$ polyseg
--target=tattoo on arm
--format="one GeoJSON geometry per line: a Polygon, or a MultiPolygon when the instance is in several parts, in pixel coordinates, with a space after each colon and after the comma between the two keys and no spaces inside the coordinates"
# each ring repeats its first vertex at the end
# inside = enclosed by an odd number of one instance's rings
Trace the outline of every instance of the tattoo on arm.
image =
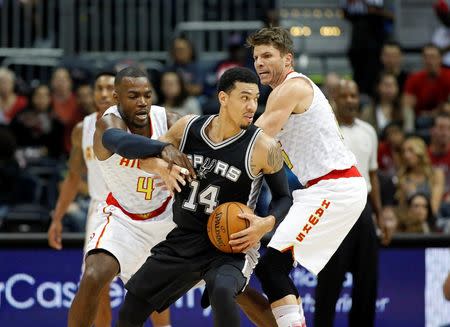
{"type": "Polygon", "coordinates": [[[279,144],[274,141],[270,145],[268,150],[267,159],[267,163],[270,168],[271,168],[272,172],[273,173],[278,171],[282,168],[283,164],[283,159],[281,149],[279,145],[279,144]]]}

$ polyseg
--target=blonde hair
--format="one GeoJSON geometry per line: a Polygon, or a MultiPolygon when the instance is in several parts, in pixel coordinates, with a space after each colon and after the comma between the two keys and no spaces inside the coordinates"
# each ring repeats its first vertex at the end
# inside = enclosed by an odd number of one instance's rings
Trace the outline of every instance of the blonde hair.
{"type": "MultiPolygon", "coordinates": [[[[433,176],[433,172],[431,162],[428,153],[426,144],[422,138],[415,136],[411,136],[406,139],[403,143],[403,147],[406,143],[410,143],[412,149],[414,153],[418,158],[418,162],[417,164],[420,170],[425,177],[427,182],[431,188],[433,176]]],[[[408,177],[412,170],[412,167],[408,167],[402,155],[401,160],[401,164],[398,171],[397,175],[398,179],[398,184],[401,185],[405,183],[408,177]]],[[[402,206],[406,201],[407,195],[402,193],[401,187],[399,187],[396,194],[399,201],[402,206]]]]}
{"type": "Polygon", "coordinates": [[[9,77],[12,81],[13,83],[15,80],[15,73],[11,70],[7,68],[4,67],[0,67],[0,77],[3,76],[9,77]]]}

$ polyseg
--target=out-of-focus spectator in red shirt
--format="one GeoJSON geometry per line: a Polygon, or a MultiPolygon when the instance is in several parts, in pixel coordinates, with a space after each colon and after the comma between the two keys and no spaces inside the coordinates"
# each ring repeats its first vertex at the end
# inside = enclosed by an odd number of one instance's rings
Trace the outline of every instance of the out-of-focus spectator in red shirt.
{"type": "Polygon", "coordinates": [[[17,95],[14,91],[15,75],[12,71],[6,68],[0,68],[0,123],[9,124],[15,116],[27,106],[28,102],[26,97],[17,95]]]}
{"type": "Polygon", "coordinates": [[[72,91],[72,79],[67,69],[63,68],[58,68],[53,73],[51,80],[51,86],[53,109],[57,119],[63,123],[65,127],[64,136],[65,152],[69,152],[71,145],[70,137],[73,127],[81,120],[83,116],[78,106],[77,100],[75,95],[72,91]]]}
{"type": "Polygon", "coordinates": [[[401,157],[402,145],[405,139],[405,135],[400,124],[395,122],[394,122],[387,125],[383,130],[379,144],[378,151],[378,164],[379,172],[385,176],[393,178],[396,174],[401,162],[401,157]]]}
{"type": "Polygon", "coordinates": [[[424,69],[410,75],[407,80],[404,88],[403,105],[406,110],[414,110],[416,117],[425,116],[434,116],[439,110],[440,105],[448,100],[450,93],[450,70],[442,67],[442,59],[440,51],[435,45],[429,44],[422,49],[422,53],[424,65],[424,69]]]}

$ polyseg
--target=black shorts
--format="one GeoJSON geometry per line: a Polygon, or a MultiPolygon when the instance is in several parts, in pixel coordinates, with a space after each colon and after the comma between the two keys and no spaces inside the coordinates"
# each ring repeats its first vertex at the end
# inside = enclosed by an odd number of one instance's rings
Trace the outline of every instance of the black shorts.
{"type": "Polygon", "coordinates": [[[160,312],[169,306],[199,282],[206,277],[208,272],[211,272],[224,265],[230,265],[236,268],[236,277],[245,288],[249,275],[243,272],[246,266],[245,254],[229,254],[218,251],[210,242],[206,233],[203,234],[182,230],[177,227],[168,234],[166,239],[152,248],[152,254],[138,271],[132,277],[125,286],[128,291],[150,303],[153,309],[160,312]]]}

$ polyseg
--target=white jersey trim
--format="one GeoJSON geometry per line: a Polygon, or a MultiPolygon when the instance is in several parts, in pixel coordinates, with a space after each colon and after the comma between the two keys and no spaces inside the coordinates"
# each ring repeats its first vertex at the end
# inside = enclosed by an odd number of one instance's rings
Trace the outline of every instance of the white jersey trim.
{"type": "Polygon", "coordinates": [[[245,134],[245,130],[241,130],[238,134],[221,142],[217,143],[212,142],[208,137],[206,133],[206,128],[210,123],[217,115],[214,115],[209,118],[206,121],[203,125],[200,132],[201,136],[206,143],[214,150],[216,150],[224,147],[232,143],[241,137],[245,134]]]}

